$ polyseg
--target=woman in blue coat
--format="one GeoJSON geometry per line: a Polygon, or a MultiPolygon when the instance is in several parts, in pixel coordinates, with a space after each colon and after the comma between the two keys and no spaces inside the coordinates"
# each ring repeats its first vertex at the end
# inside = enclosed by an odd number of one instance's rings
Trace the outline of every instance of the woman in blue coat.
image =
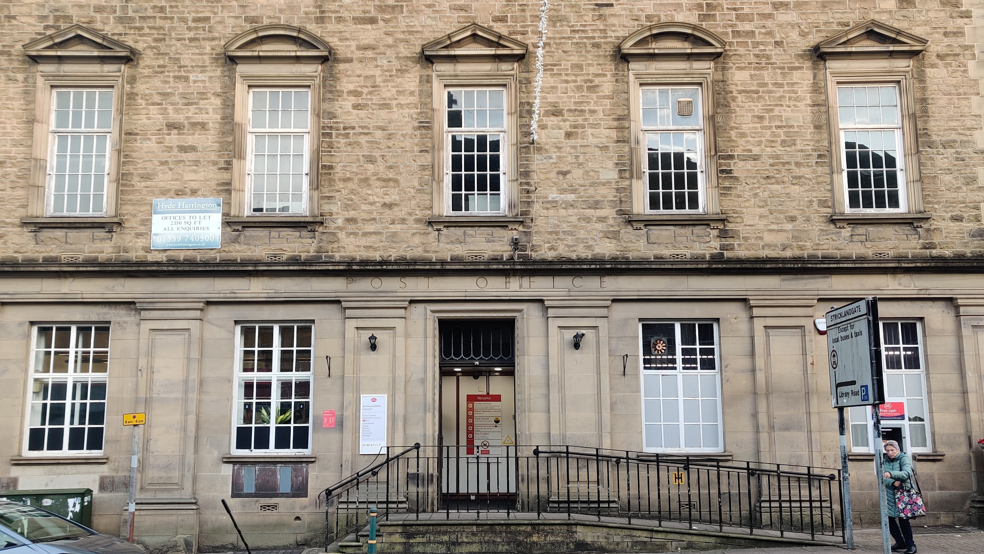
{"type": "Polygon", "coordinates": [[[913,475],[911,461],[908,455],[901,452],[898,443],[893,440],[884,441],[883,478],[883,483],[886,490],[886,510],[889,520],[889,526],[890,532],[895,541],[891,548],[892,552],[904,550],[904,554],[916,554],[917,549],[913,539],[911,527],[908,519],[902,517],[896,503],[896,490],[905,487],[909,487],[913,475]]]}

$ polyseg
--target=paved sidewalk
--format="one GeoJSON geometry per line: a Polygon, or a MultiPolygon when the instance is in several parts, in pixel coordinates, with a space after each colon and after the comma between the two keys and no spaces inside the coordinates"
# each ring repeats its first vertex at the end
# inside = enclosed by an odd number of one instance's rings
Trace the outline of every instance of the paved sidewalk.
{"type": "MultiPolygon", "coordinates": [[[[919,554],[984,554],[984,531],[976,528],[940,527],[914,527],[914,538],[919,554]]],[[[846,550],[843,546],[811,546],[809,547],[788,547],[753,549],[733,549],[712,551],[705,554],[845,554],[846,550]]],[[[861,554],[881,554],[883,547],[880,529],[866,529],[854,532],[856,549],[852,551],[861,554]]]]}

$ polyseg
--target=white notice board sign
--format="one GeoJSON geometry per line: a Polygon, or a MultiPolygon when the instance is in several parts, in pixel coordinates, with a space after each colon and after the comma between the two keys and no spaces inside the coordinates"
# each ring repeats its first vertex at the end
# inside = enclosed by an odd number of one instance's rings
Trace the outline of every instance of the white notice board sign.
{"type": "Polygon", "coordinates": [[[154,199],[152,206],[151,246],[153,250],[164,249],[213,249],[221,247],[222,203],[221,198],[196,198],[192,199],[154,199]]]}
{"type": "Polygon", "coordinates": [[[378,454],[386,448],[386,434],[387,408],[386,395],[361,395],[360,427],[360,454],[378,454]]]}

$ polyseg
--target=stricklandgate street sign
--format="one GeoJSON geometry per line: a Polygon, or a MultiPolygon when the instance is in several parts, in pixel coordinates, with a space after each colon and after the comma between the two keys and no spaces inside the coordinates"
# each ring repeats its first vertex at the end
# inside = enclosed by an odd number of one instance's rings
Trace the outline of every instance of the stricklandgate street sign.
{"type": "Polygon", "coordinates": [[[867,298],[860,301],[834,309],[826,313],[827,336],[832,408],[874,405],[884,404],[884,396],[878,327],[877,298],[867,298]]]}

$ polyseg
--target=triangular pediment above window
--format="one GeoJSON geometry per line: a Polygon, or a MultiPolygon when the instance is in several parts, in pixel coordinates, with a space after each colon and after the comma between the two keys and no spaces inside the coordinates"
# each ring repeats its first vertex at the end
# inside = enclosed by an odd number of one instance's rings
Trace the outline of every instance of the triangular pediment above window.
{"type": "Polygon", "coordinates": [[[925,50],[928,40],[883,23],[870,20],[817,44],[813,49],[816,56],[824,60],[839,58],[912,58],[925,50]]]}
{"type": "Polygon", "coordinates": [[[715,34],[696,25],[677,22],[667,22],[651,25],[637,31],[622,41],[619,47],[619,55],[627,61],[650,61],[660,59],[687,59],[712,60],[722,56],[726,42],[715,34]]]}
{"type": "Polygon", "coordinates": [[[528,47],[525,43],[501,34],[479,24],[472,24],[422,46],[424,58],[432,62],[445,61],[487,61],[510,62],[519,61],[525,57],[528,47]]]}
{"type": "Polygon", "coordinates": [[[253,28],[236,36],[224,45],[225,55],[238,63],[270,61],[321,63],[330,59],[333,53],[331,47],[319,37],[303,28],[284,25],[265,25],[253,28]]]}
{"type": "Polygon", "coordinates": [[[63,61],[107,63],[125,63],[134,59],[137,53],[135,49],[121,42],[81,25],[74,25],[27,43],[23,47],[26,55],[38,63],[55,63],[63,61]]]}

